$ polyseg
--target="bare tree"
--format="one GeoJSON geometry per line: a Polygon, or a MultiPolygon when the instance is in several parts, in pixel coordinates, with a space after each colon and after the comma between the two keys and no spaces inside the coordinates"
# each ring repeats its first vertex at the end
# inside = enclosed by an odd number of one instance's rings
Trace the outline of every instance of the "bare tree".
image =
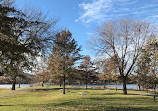
{"type": "Polygon", "coordinates": [[[114,60],[117,67],[119,71],[119,73],[123,83],[123,94],[127,94],[127,90],[126,85],[128,75],[133,71],[137,59],[141,52],[140,53],[140,48],[143,47],[146,42],[147,38],[151,36],[153,33],[154,28],[152,28],[152,26],[144,21],[134,20],[125,19],[122,19],[114,21],[108,22],[107,22],[102,26],[99,27],[97,31],[97,34],[98,36],[90,41],[90,45],[94,47],[92,48],[97,51],[97,53],[104,55],[108,55],[110,58],[114,60]]]}

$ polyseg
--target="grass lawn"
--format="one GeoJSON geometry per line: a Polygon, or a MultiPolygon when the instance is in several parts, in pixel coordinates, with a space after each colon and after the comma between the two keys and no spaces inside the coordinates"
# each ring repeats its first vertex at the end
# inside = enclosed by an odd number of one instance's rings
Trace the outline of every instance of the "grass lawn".
{"type": "Polygon", "coordinates": [[[3,95],[10,93],[16,92],[17,91],[22,89],[24,88],[16,88],[16,90],[7,89],[3,88],[0,88],[0,96],[3,95]]]}
{"type": "MultiPolygon", "coordinates": [[[[139,92],[137,91],[128,92],[130,93],[127,95],[123,95],[121,90],[116,91],[107,89],[108,90],[100,89],[90,89],[86,90],[82,88],[70,88],[66,89],[68,90],[67,94],[63,95],[59,87],[53,86],[55,87],[44,87],[46,88],[37,87],[35,88],[36,92],[32,91],[35,90],[32,88],[26,91],[19,93],[19,94],[7,97],[1,97],[0,102],[0,111],[64,111],[80,111],[84,110],[97,111],[126,111],[158,111],[158,96],[156,102],[153,101],[153,97],[151,96],[141,95],[137,94],[133,94],[133,92],[139,92]]],[[[5,89],[2,89],[0,93],[1,95],[1,92],[5,91],[5,89]]]]}

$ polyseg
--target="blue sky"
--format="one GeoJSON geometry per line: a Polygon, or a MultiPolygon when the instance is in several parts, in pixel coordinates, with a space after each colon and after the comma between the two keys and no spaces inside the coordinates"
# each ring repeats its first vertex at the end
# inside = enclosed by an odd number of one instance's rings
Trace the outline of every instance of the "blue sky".
{"type": "Polygon", "coordinates": [[[94,52],[90,49],[88,48],[87,41],[94,35],[95,31],[96,28],[104,22],[110,20],[117,19],[125,17],[133,19],[140,19],[145,20],[152,23],[157,23],[158,19],[158,0],[16,0],[17,7],[21,8],[22,9],[26,6],[35,7],[39,9],[45,13],[48,13],[48,17],[58,17],[59,21],[58,26],[61,28],[66,29],[64,28],[69,29],[75,39],[76,41],[77,39],[78,44],[82,46],[82,50],[84,51],[80,52],[85,55],[89,55],[94,58],[94,52]]]}

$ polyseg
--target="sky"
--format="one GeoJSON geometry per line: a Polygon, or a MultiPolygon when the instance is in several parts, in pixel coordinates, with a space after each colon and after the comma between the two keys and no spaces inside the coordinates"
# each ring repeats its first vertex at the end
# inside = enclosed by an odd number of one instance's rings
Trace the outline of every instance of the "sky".
{"type": "Polygon", "coordinates": [[[81,54],[86,55],[90,55],[92,59],[93,58],[95,57],[95,52],[90,49],[88,45],[88,41],[90,41],[91,37],[95,36],[96,30],[97,27],[101,25],[105,22],[111,20],[113,20],[123,18],[138,19],[145,20],[152,23],[153,24],[157,24],[158,20],[158,0],[16,0],[16,6],[21,9],[23,9],[27,6],[28,7],[34,7],[42,11],[43,11],[43,13],[47,14],[49,18],[59,18],[58,27],[62,28],[63,29],[67,29],[71,32],[73,37],[82,48],[82,50],[81,54]]]}

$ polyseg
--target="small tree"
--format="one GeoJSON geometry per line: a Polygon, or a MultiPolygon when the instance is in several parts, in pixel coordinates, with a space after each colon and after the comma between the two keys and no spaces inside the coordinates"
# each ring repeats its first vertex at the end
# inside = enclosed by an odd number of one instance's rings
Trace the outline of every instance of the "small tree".
{"type": "Polygon", "coordinates": [[[84,71],[81,71],[82,75],[81,75],[84,79],[85,80],[86,88],[87,90],[88,80],[90,80],[91,75],[94,73],[95,69],[96,68],[92,65],[94,65],[90,60],[90,56],[88,55],[87,54],[84,58],[84,59],[82,63],[79,67],[79,68],[84,71]]]}
{"type": "Polygon", "coordinates": [[[111,78],[109,73],[107,74],[108,73],[104,73],[102,74],[98,74],[99,79],[103,81],[104,87],[105,90],[106,82],[107,80],[108,82],[111,78]]]}
{"type": "MultiPolygon", "coordinates": [[[[99,61],[102,62],[102,66],[101,67],[103,67],[103,71],[102,69],[103,74],[100,74],[98,75],[100,79],[104,81],[104,89],[105,87],[106,82],[107,80],[111,81],[109,80],[114,80],[115,81],[115,85],[118,85],[116,84],[117,78],[117,74],[116,76],[117,70],[117,68],[114,61],[111,59],[107,59],[103,61],[99,61]]],[[[97,66],[99,67],[101,66],[97,66]]],[[[116,89],[117,91],[117,88],[116,89]]]]}
{"type": "Polygon", "coordinates": [[[43,71],[41,72],[40,72],[34,75],[34,79],[36,79],[36,81],[40,83],[41,82],[43,83],[41,84],[43,88],[44,86],[44,84],[47,80],[48,82],[49,77],[49,73],[47,71],[43,71]]]}

